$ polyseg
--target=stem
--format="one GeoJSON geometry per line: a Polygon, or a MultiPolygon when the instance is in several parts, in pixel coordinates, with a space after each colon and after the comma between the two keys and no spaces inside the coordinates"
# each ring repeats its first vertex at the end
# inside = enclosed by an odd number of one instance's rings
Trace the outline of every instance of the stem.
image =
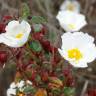
{"type": "Polygon", "coordinates": [[[84,85],[80,96],[85,96],[85,93],[87,89],[89,82],[90,81],[86,80],[84,85]]]}

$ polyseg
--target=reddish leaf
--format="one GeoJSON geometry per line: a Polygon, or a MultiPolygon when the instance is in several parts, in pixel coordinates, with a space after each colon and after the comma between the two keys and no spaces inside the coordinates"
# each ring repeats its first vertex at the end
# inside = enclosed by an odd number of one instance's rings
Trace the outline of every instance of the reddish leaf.
{"type": "Polygon", "coordinates": [[[96,96],[96,89],[89,89],[88,92],[88,96],[96,96]]]}
{"type": "Polygon", "coordinates": [[[11,17],[13,16],[9,16],[7,15],[3,17],[3,21],[5,22],[13,18],[11,17]]]}
{"type": "Polygon", "coordinates": [[[5,29],[6,25],[2,23],[0,25],[0,33],[4,33],[5,31],[5,29]]]}
{"type": "Polygon", "coordinates": [[[48,72],[46,71],[42,71],[41,74],[41,79],[44,81],[48,81],[48,72]]]}
{"type": "Polygon", "coordinates": [[[32,38],[36,40],[40,40],[43,39],[44,36],[46,32],[46,27],[42,25],[43,26],[41,30],[39,31],[41,32],[34,32],[34,28],[32,28],[33,30],[32,38]]]}
{"type": "Polygon", "coordinates": [[[66,84],[67,87],[74,87],[75,86],[75,82],[73,77],[72,76],[72,75],[69,76],[65,79],[67,79],[66,84]]]}
{"type": "Polygon", "coordinates": [[[42,39],[44,35],[40,32],[36,33],[35,32],[32,36],[32,38],[34,38],[36,40],[41,40],[42,39]]]}
{"type": "Polygon", "coordinates": [[[36,71],[34,70],[32,70],[32,77],[30,78],[33,82],[35,80],[36,76],[36,71]]]}
{"type": "Polygon", "coordinates": [[[52,54],[53,52],[56,53],[57,52],[57,48],[51,45],[49,41],[45,40],[41,40],[40,43],[41,43],[43,48],[47,51],[51,52],[52,54]]]}
{"type": "Polygon", "coordinates": [[[0,63],[3,63],[7,61],[7,53],[4,51],[0,51],[0,63]]]}
{"type": "Polygon", "coordinates": [[[68,77],[70,74],[70,69],[64,69],[63,73],[65,77],[68,77]]]}

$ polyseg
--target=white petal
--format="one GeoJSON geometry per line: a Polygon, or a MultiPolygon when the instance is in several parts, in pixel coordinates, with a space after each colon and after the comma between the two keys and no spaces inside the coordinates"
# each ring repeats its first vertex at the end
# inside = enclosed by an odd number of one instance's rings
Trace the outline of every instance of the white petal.
{"type": "Polygon", "coordinates": [[[70,60],[68,57],[67,52],[65,50],[59,49],[58,50],[59,52],[62,57],[66,60],[70,60]]]}
{"type": "Polygon", "coordinates": [[[62,47],[60,48],[68,50],[69,49],[76,47],[77,48],[81,48],[85,46],[87,46],[85,45],[91,43],[91,45],[94,41],[94,38],[86,33],[80,32],[70,33],[72,32],[69,32],[65,33],[61,36],[62,40],[62,47]]]}
{"type": "Polygon", "coordinates": [[[14,21],[10,21],[6,27],[5,30],[8,32],[14,28],[14,27],[19,25],[19,21],[13,20],[14,21]]]}
{"type": "Polygon", "coordinates": [[[79,12],[80,12],[80,6],[79,2],[74,0],[74,1],[65,0],[60,7],[61,10],[69,10],[68,7],[69,5],[70,7],[70,4],[74,6],[74,9],[70,11],[79,12]]]}
{"type": "Polygon", "coordinates": [[[7,96],[17,95],[16,94],[16,89],[9,88],[7,91],[7,96]]]}
{"type": "Polygon", "coordinates": [[[11,89],[12,87],[12,89],[17,87],[15,83],[16,82],[12,82],[10,86],[11,89]]]}
{"type": "Polygon", "coordinates": [[[60,25],[64,30],[68,32],[68,31],[71,32],[78,31],[87,24],[86,19],[85,21],[85,16],[81,14],[78,13],[78,14],[74,12],[68,11],[69,10],[65,11],[59,11],[57,17],[56,17],[60,24],[60,25]],[[73,26],[71,29],[70,25],[73,26]],[[78,20],[78,18],[79,18],[79,19],[78,20]]]}
{"type": "Polygon", "coordinates": [[[3,43],[8,46],[13,47],[20,47],[16,45],[18,45],[18,44],[17,40],[14,38],[10,36],[5,35],[7,34],[2,34],[1,38],[0,39],[1,42],[0,43],[3,43]]]}
{"type": "Polygon", "coordinates": [[[62,57],[64,57],[64,54],[61,49],[58,49],[58,50],[62,57]]]}
{"type": "Polygon", "coordinates": [[[23,81],[21,81],[18,83],[17,84],[18,88],[22,88],[25,84],[25,81],[21,80],[23,81]]]}
{"type": "Polygon", "coordinates": [[[79,68],[83,68],[88,67],[87,63],[84,61],[82,61],[76,62],[69,58],[68,59],[68,55],[67,57],[65,53],[64,55],[64,52],[60,49],[58,49],[58,50],[62,57],[64,57],[64,59],[68,60],[70,64],[72,64],[74,67],[79,68]]]}
{"type": "Polygon", "coordinates": [[[0,33],[0,43],[3,43],[3,37],[0,33]]]}
{"type": "Polygon", "coordinates": [[[29,34],[31,30],[31,25],[30,27],[29,23],[24,20],[21,22],[21,26],[25,32],[25,33],[29,34]]]}
{"type": "Polygon", "coordinates": [[[32,85],[32,82],[28,80],[25,82],[30,85],[32,85]]]}
{"type": "Polygon", "coordinates": [[[88,44],[88,46],[87,44],[85,48],[83,48],[84,54],[85,59],[84,57],[84,59],[89,63],[96,59],[96,46],[93,44],[88,44]]]}
{"type": "Polygon", "coordinates": [[[76,63],[74,62],[70,62],[70,65],[71,63],[74,67],[79,68],[84,68],[88,67],[87,63],[85,62],[80,62],[76,63]]]}

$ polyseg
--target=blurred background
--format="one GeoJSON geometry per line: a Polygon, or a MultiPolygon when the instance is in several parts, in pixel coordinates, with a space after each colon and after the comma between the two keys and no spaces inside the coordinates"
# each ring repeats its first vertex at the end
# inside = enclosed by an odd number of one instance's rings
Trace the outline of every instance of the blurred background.
{"type": "MultiPolygon", "coordinates": [[[[58,21],[56,20],[56,16],[59,10],[60,6],[64,0],[0,0],[0,21],[1,21],[3,16],[7,15],[16,16],[20,13],[21,4],[24,2],[26,2],[30,8],[32,16],[35,15],[42,16],[46,18],[48,22],[47,21],[47,25],[49,32],[48,37],[54,45],[54,46],[59,47],[60,47],[60,43],[61,41],[60,37],[63,33],[64,31],[59,25],[58,21]]],[[[76,72],[76,88],[77,86],[76,96],[83,96],[82,94],[89,88],[94,89],[96,93],[96,61],[95,61],[90,64],[89,63],[89,67],[85,69],[81,69],[75,70],[76,72]]],[[[82,13],[87,17],[88,25],[81,30],[81,31],[89,33],[90,35],[94,36],[96,42],[96,0],[76,0],[80,2],[81,6],[81,13],[82,13]]],[[[6,67],[4,70],[0,69],[0,96],[6,96],[6,89],[10,86],[8,85],[12,82],[15,72],[16,71],[12,68],[11,70],[11,67],[6,67]]],[[[5,49],[3,50],[8,50],[10,49],[4,48],[3,49],[0,45],[0,50],[5,49]]],[[[12,61],[8,62],[14,66],[14,62],[10,62],[12,61]]],[[[96,95],[92,95],[92,96],[96,96],[96,95]]]]}

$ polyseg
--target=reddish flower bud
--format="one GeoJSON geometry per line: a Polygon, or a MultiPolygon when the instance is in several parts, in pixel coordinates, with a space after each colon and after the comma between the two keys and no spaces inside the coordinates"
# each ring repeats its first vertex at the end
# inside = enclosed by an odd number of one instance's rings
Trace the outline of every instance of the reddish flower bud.
{"type": "Polygon", "coordinates": [[[88,96],[96,96],[96,89],[89,89],[88,92],[88,96]]]}
{"type": "Polygon", "coordinates": [[[32,75],[31,80],[33,80],[33,82],[36,76],[36,72],[34,72],[36,71],[32,72],[32,75]]]}
{"type": "Polygon", "coordinates": [[[41,40],[42,39],[44,35],[40,32],[36,33],[33,33],[32,38],[36,39],[37,40],[41,40]]]}
{"type": "Polygon", "coordinates": [[[43,81],[48,81],[48,72],[45,71],[41,73],[41,77],[43,81]]]}
{"type": "Polygon", "coordinates": [[[38,89],[38,90],[34,96],[47,96],[47,91],[44,89],[38,89]]]}
{"type": "Polygon", "coordinates": [[[4,22],[8,20],[12,19],[12,16],[7,16],[7,15],[3,17],[3,20],[4,22]]]}
{"type": "Polygon", "coordinates": [[[63,76],[67,76],[66,77],[70,75],[70,69],[64,69],[63,74],[65,75],[63,76]]]}
{"type": "Polygon", "coordinates": [[[47,30],[45,25],[42,25],[42,28],[40,32],[44,35],[45,35],[47,30]]]}
{"type": "Polygon", "coordinates": [[[53,52],[56,53],[57,52],[57,48],[51,45],[49,41],[45,40],[47,41],[43,40],[41,40],[40,42],[45,50],[50,52],[53,53],[53,52]]]}
{"type": "MultiPolygon", "coordinates": [[[[39,32],[33,32],[32,37],[32,38],[36,40],[40,40],[43,39],[44,36],[46,32],[46,27],[44,25],[40,25],[42,26],[39,32]]],[[[32,26],[33,31],[35,31],[33,27],[32,26]]]]}
{"type": "Polygon", "coordinates": [[[4,51],[0,51],[0,63],[3,63],[7,61],[7,53],[4,51]]]}
{"type": "Polygon", "coordinates": [[[75,86],[75,82],[73,77],[71,75],[67,77],[66,85],[69,87],[74,87],[75,86]]]}
{"type": "Polygon", "coordinates": [[[0,33],[4,33],[5,31],[5,29],[6,25],[2,23],[0,25],[0,33]]]}

